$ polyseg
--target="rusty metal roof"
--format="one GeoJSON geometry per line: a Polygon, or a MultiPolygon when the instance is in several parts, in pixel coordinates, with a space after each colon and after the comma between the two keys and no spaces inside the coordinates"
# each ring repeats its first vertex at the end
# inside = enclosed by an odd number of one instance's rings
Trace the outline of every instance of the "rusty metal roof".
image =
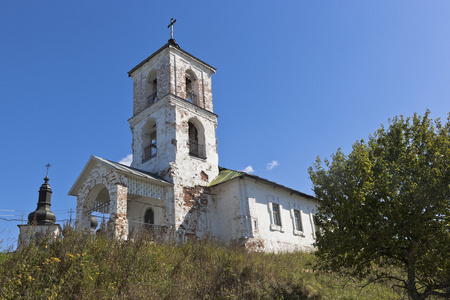
{"type": "Polygon", "coordinates": [[[229,181],[238,178],[242,178],[246,177],[270,186],[275,187],[281,188],[286,190],[292,194],[296,194],[310,199],[316,199],[314,196],[306,194],[296,190],[289,188],[277,183],[268,180],[254,175],[252,175],[242,171],[237,171],[219,167],[219,174],[213,181],[208,184],[208,187],[212,187],[229,181]]]}

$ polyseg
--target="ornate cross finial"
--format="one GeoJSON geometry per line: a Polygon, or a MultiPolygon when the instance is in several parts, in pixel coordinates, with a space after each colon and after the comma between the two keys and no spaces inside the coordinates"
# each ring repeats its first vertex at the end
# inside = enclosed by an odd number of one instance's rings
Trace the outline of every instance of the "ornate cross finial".
{"type": "Polygon", "coordinates": [[[47,169],[46,178],[48,178],[48,175],[49,167],[51,167],[50,163],[49,163],[45,166],[47,169]]]}
{"type": "Polygon", "coordinates": [[[173,39],[173,26],[176,21],[176,19],[171,18],[171,21],[169,25],[168,24],[168,28],[171,28],[171,39],[173,39]]]}

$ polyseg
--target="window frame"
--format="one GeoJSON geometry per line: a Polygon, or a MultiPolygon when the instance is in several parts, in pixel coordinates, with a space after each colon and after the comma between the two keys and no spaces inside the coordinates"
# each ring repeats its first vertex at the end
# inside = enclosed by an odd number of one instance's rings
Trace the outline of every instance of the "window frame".
{"type": "Polygon", "coordinates": [[[273,202],[270,204],[271,220],[270,230],[274,231],[278,231],[283,232],[282,229],[281,209],[281,205],[278,203],[273,202]]]}
{"type": "Polygon", "coordinates": [[[303,236],[304,236],[304,231],[302,219],[302,215],[301,210],[297,209],[293,209],[292,211],[293,221],[293,227],[294,225],[293,231],[294,235],[303,236]]]}
{"type": "Polygon", "coordinates": [[[279,204],[275,203],[272,203],[273,222],[273,224],[279,226],[283,225],[281,223],[280,212],[280,208],[279,204]]]}

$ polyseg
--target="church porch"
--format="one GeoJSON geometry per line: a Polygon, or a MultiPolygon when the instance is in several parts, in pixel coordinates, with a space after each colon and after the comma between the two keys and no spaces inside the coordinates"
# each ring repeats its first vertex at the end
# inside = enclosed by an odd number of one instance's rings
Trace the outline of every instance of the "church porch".
{"type": "Polygon", "coordinates": [[[68,194],[77,196],[77,205],[76,226],[78,230],[91,230],[91,216],[99,216],[106,221],[107,232],[113,232],[115,237],[122,239],[126,239],[141,227],[146,227],[156,232],[161,231],[163,227],[168,228],[173,224],[173,217],[171,212],[172,184],[152,174],[130,167],[92,156],[68,194]]]}

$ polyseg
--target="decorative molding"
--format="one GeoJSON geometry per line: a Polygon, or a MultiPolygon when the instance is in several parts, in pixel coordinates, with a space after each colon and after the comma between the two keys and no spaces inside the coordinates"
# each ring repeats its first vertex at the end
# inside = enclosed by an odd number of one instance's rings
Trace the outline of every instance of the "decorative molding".
{"type": "Polygon", "coordinates": [[[128,177],[127,179],[128,183],[128,193],[134,194],[150,198],[156,198],[154,199],[164,200],[165,196],[165,187],[161,186],[140,180],[139,180],[135,178],[128,177]]]}

